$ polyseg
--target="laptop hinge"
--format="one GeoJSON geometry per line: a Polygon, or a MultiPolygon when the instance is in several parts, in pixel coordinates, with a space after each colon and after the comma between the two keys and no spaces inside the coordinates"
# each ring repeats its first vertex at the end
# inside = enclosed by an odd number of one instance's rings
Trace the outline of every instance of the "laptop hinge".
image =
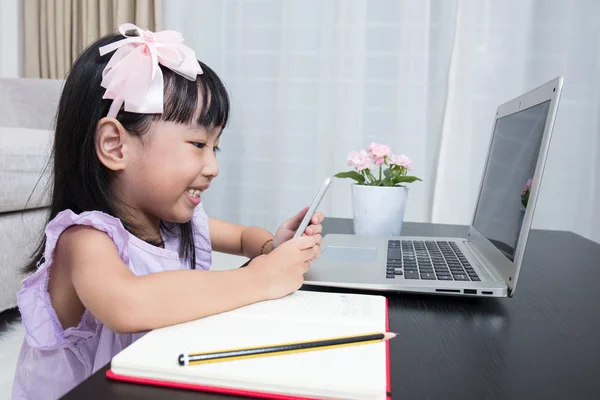
{"type": "Polygon", "coordinates": [[[464,243],[465,247],[470,251],[471,255],[477,259],[479,268],[483,269],[494,281],[502,282],[506,282],[499,273],[492,268],[489,267],[491,264],[477,249],[470,240],[465,240],[464,243]]]}

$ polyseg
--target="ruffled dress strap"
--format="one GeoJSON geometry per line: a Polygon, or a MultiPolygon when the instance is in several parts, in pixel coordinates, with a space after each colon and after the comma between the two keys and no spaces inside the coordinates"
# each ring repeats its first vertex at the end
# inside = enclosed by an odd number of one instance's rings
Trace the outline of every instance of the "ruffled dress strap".
{"type": "Polygon", "coordinates": [[[98,211],[92,211],[76,214],[70,210],[66,210],[59,213],[47,226],[45,231],[46,239],[44,257],[38,264],[37,271],[23,280],[23,288],[17,295],[17,301],[25,331],[25,335],[28,345],[33,348],[48,349],[67,347],[94,335],[100,326],[99,322],[86,310],[79,325],[64,330],[51,303],[48,287],[51,266],[56,245],[61,234],[69,227],[75,225],[86,225],[107,233],[112,239],[123,262],[127,265],[129,264],[129,234],[125,229],[119,219],[98,211]]]}
{"type": "Polygon", "coordinates": [[[200,203],[195,210],[193,218],[193,232],[196,257],[196,269],[210,270],[212,262],[212,245],[210,239],[210,235],[208,221],[208,216],[205,211],[202,203],[200,203]]]}

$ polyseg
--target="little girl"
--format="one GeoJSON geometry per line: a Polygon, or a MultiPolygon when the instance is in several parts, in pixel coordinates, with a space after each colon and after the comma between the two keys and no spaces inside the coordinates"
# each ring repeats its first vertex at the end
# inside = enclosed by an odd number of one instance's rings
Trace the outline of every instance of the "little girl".
{"type": "Polygon", "coordinates": [[[320,256],[322,213],[315,215],[302,237],[291,239],[307,209],[281,225],[275,236],[260,228],[239,226],[207,217],[200,199],[218,173],[216,151],[229,114],[229,99],[221,80],[208,66],[196,60],[194,52],[183,44],[181,36],[175,31],[149,32],[130,24],[120,26],[120,33],[103,37],[81,53],[65,83],[58,108],[54,146],[54,180],[49,220],[44,239],[26,271],[32,273],[23,282],[23,288],[18,294],[18,304],[27,336],[19,356],[12,398],[57,399],[107,363],[112,357],[150,330],[219,313],[259,301],[282,297],[298,289],[311,262],[320,256]],[[251,260],[247,267],[228,271],[209,271],[212,250],[248,256],[251,260]]]}

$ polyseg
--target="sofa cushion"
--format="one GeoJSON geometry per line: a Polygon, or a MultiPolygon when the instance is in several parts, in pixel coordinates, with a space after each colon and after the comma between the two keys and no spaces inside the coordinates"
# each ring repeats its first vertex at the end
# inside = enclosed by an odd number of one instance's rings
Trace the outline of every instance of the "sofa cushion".
{"type": "Polygon", "coordinates": [[[53,138],[53,132],[49,130],[7,127],[0,126],[0,213],[45,207],[49,205],[50,181],[52,165],[48,165],[46,171],[42,174],[50,158],[53,138]]]}

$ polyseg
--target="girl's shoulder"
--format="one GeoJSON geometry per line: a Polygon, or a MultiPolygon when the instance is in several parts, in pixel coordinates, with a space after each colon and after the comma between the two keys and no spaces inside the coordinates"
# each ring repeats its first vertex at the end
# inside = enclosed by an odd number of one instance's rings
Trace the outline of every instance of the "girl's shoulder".
{"type": "Polygon", "coordinates": [[[46,238],[44,255],[38,262],[37,270],[23,280],[22,288],[17,295],[17,302],[26,331],[26,339],[30,347],[48,349],[60,347],[68,347],[95,334],[99,323],[89,312],[85,312],[81,321],[77,327],[70,328],[63,330],[52,304],[48,290],[50,271],[56,247],[61,234],[71,226],[90,226],[109,235],[114,243],[121,258],[125,264],[129,263],[129,234],[119,219],[98,211],[90,211],[77,214],[70,210],[64,210],[55,216],[47,225],[45,231],[46,238]]]}
{"type": "Polygon", "coordinates": [[[88,211],[78,214],[70,210],[64,210],[57,214],[47,225],[45,231],[46,239],[44,257],[41,261],[47,264],[51,263],[53,254],[59,239],[62,233],[69,228],[73,226],[88,226],[100,231],[105,232],[113,241],[117,249],[122,260],[127,264],[129,260],[128,245],[130,234],[124,227],[120,219],[99,211],[88,211]]]}

